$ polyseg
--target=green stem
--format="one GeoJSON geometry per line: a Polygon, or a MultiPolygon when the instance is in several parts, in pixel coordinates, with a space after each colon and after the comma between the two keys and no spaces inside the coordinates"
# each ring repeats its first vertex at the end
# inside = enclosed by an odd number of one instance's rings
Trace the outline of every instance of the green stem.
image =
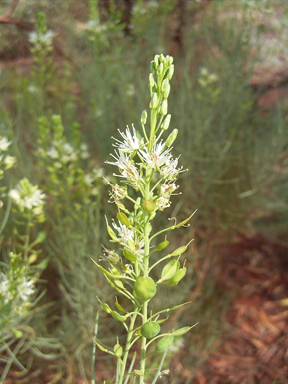
{"type": "Polygon", "coordinates": [[[129,327],[127,334],[127,337],[125,349],[122,362],[122,368],[120,373],[119,374],[119,383],[116,384],[122,384],[125,374],[127,360],[131,346],[131,340],[133,336],[134,328],[135,321],[138,314],[137,309],[138,308],[135,308],[135,312],[131,318],[130,324],[129,327]]]}

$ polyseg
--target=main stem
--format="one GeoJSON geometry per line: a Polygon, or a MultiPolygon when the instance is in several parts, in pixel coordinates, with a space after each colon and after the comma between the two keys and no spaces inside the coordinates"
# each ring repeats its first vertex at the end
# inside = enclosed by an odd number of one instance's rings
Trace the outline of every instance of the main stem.
{"type": "MultiPolygon", "coordinates": [[[[144,277],[147,277],[149,272],[149,256],[150,250],[149,227],[149,214],[147,211],[144,216],[144,264],[143,262],[144,270],[144,277]]],[[[144,375],[140,377],[139,384],[143,384],[144,382],[146,362],[146,338],[142,336],[141,343],[141,356],[140,367],[144,375]]],[[[145,194],[144,199],[149,201],[150,193],[150,180],[151,170],[146,170],[145,194]]],[[[145,301],[143,305],[142,314],[143,315],[142,320],[142,324],[146,323],[147,321],[148,305],[148,301],[145,301]]],[[[150,141],[151,143],[151,136],[150,141]]]]}

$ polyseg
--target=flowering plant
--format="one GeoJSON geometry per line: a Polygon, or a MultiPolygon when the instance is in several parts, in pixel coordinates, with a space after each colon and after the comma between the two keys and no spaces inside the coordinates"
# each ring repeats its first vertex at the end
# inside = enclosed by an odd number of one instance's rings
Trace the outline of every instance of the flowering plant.
{"type": "MultiPolygon", "coordinates": [[[[158,211],[162,211],[171,204],[171,196],[177,188],[176,179],[179,173],[184,171],[182,167],[178,167],[178,158],[172,158],[172,145],[177,136],[178,130],[174,129],[166,139],[161,139],[169,127],[171,116],[168,112],[168,98],[170,91],[170,81],[174,72],[173,57],[161,55],[156,55],[151,64],[151,72],[149,76],[150,97],[150,131],[146,127],[148,114],[144,110],[141,117],[142,135],[133,126],[120,133],[122,140],[115,139],[115,152],[112,156],[115,161],[106,161],[119,169],[117,175],[121,180],[120,184],[111,184],[110,200],[118,206],[117,221],[113,221],[111,226],[107,223],[107,230],[112,242],[120,245],[122,257],[116,251],[105,248],[103,260],[110,264],[107,268],[94,261],[105,276],[110,286],[132,303],[134,309],[129,312],[123,308],[116,297],[116,311],[99,299],[102,309],[123,325],[127,333],[126,342],[122,347],[118,341],[110,351],[97,341],[94,342],[101,350],[113,355],[117,358],[116,384],[128,383],[130,379],[141,384],[145,382],[147,375],[154,374],[153,384],[161,374],[162,366],[169,347],[172,345],[175,336],[182,336],[194,326],[188,326],[160,334],[161,325],[165,320],[160,316],[186,304],[182,304],[153,313],[149,308],[150,300],[156,295],[159,285],[176,286],[186,274],[186,267],[180,264],[180,257],[187,250],[189,243],[180,247],[160,258],[158,254],[170,245],[166,237],[160,238],[167,232],[184,226],[192,216],[179,223],[175,220],[174,224],[155,233],[151,224],[158,211]],[[147,360],[156,353],[163,356],[156,372],[147,369],[147,360]],[[136,353],[130,357],[131,349],[139,338],[141,342],[140,366],[135,370],[136,353]],[[156,274],[155,267],[164,261],[168,261],[163,268],[160,277],[156,274]],[[131,357],[129,368],[128,361],[131,357]]],[[[94,373],[92,367],[92,381],[94,384],[94,373]]]]}

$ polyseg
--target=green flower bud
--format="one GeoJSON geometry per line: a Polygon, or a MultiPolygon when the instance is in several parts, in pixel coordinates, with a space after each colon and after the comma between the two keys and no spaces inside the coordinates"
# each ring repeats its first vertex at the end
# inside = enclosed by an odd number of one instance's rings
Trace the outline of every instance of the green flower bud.
{"type": "Polygon", "coordinates": [[[161,86],[161,91],[164,93],[167,87],[170,85],[169,82],[168,78],[166,78],[162,81],[161,86]]]}
{"type": "Polygon", "coordinates": [[[152,88],[155,84],[154,77],[152,73],[150,73],[149,76],[149,87],[152,88]]]}
{"type": "Polygon", "coordinates": [[[144,200],[142,204],[143,207],[145,211],[146,211],[151,214],[155,209],[155,203],[154,205],[153,201],[149,200],[144,200]]]}
{"type": "Polygon", "coordinates": [[[170,88],[171,88],[169,83],[168,83],[163,93],[164,100],[165,98],[166,100],[169,96],[170,92],[170,88]]]}
{"type": "Polygon", "coordinates": [[[152,60],[150,64],[150,70],[153,74],[155,72],[156,68],[156,64],[154,60],[152,60]]]}
{"type": "Polygon", "coordinates": [[[174,65],[172,64],[168,69],[167,73],[167,77],[170,81],[174,73],[174,65]]]}
{"type": "Polygon", "coordinates": [[[155,352],[162,353],[166,351],[173,342],[174,340],[174,336],[170,335],[162,338],[157,344],[155,348],[155,352]]]}
{"type": "Polygon", "coordinates": [[[160,109],[160,114],[165,115],[167,114],[168,108],[168,103],[167,99],[164,99],[162,102],[160,109]]]}
{"type": "Polygon", "coordinates": [[[118,212],[117,215],[118,220],[124,225],[128,227],[129,228],[133,227],[132,226],[127,216],[122,212],[118,212]]]}
{"type": "Polygon", "coordinates": [[[147,119],[147,112],[148,111],[144,110],[141,115],[141,124],[144,124],[145,126],[147,119]]]}
{"type": "Polygon", "coordinates": [[[161,62],[157,69],[157,76],[161,76],[163,72],[164,68],[164,66],[162,62],[161,62]]]}
{"type": "Polygon", "coordinates": [[[154,92],[151,99],[149,107],[152,109],[156,109],[158,107],[159,99],[158,101],[158,96],[156,92],[154,92]]]}
{"type": "Polygon", "coordinates": [[[178,129],[175,128],[170,134],[167,139],[165,143],[166,147],[170,147],[173,143],[177,137],[178,133],[178,129]]]}
{"type": "Polygon", "coordinates": [[[162,123],[160,127],[161,129],[166,130],[168,129],[170,124],[171,118],[171,114],[168,114],[165,119],[162,123]]]}
{"type": "Polygon", "coordinates": [[[158,67],[159,63],[159,55],[155,55],[154,60],[154,61],[156,68],[158,67]]]}
{"type": "Polygon", "coordinates": [[[169,245],[169,242],[170,241],[166,240],[162,242],[157,246],[157,251],[160,251],[164,249],[169,245]]]}
{"type": "Polygon", "coordinates": [[[157,289],[156,285],[151,277],[138,277],[134,285],[134,291],[133,291],[136,297],[144,301],[145,301],[149,300],[155,296],[157,289]]]}
{"type": "Polygon", "coordinates": [[[141,327],[141,331],[140,331],[142,336],[148,339],[150,339],[154,337],[159,333],[161,328],[159,324],[158,323],[154,321],[149,321],[151,322],[147,322],[141,327]]]}
{"type": "Polygon", "coordinates": [[[115,344],[114,348],[113,348],[115,356],[118,358],[122,358],[121,357],[123,353],[123,349],[121,345],[117,343],[118,344],[115,344]]]}
{"type": "Polygon", "coordinates": [[[164,62],[165,58],[163,54],[161,53],[159,57],[159,59],[160,63],[164,62]]]}

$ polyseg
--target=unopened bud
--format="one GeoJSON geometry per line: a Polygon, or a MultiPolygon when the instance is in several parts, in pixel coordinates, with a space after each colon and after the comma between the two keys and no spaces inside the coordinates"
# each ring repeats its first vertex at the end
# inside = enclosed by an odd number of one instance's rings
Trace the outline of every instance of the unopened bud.
{"type": "Polygon", "coordinates": [[[158,96],[156,92],[154,92],[151,99],[149,107],[152,109],[156,109],[158,105],[158,96]]]}
{"type": "Polygon", "coordinates": [[[164,99],[162,102],[160,109],[160,114],[165,115],[167,114],[168,108],[168,103],[167,99],[164,99]]]}
{"type": "Polygon", "coordinates": [[[165,78],[162,83],[161,86],[161,90],[163,93],[164,100],[165,99],[167,99],[169,95],[170,91],[170,86],[168,78],[165,78]]]}
{"type": "Polygon", "coordinates": [[[163,54],[161,53],[159,57],[159,61],[162,62],[164,62],[165,58],[163,54]]]}
{"type": "Polygon", "coordinates": [[[146,124],[147,118],[147,112],[148,111],[144,110],[141,115],[141,124],[146,124]]]}
{"type": "Polygon", "coordinates": [[[155,72],[156,68],[156,64],[154,60],[152,60],[150,64],[150,70],[153,74],[155,72]]]}
{"type": "Polygon", "coordinates": [[[155,84],[154,78],[152,73],[150,73],[149,76],[149,87],[152,88],[155,84]]]}
{"type": "Polygon", "coordinates": [[[162,123],[161,125],[161,129],[166,130],[168,129],[170,124],[171,118],[171,114],[168,114],[165,119],[162,123]]]}
{"type": "Polygon", "coordinates": [[[174,65],[172,64],[169,68],[167,73],[167,77],[170,81],[174,73],[174,65]]]}
{"type": "Polygon", "coordinates": [[[164,71],[164,66],[162,62],[161,62],[157,69],[157,74],[158,76],[162,75],[163,69],[164,71]]]}
{"type": "Polygon", "coordinates": [[[170,147],[173,143],[177,137],[178,133],[178,129],[175,128],[168,137],[165,143],[166,147],[170,147]]]}
{"type": "Polygon", "coordinates": [[[159,64],[159,55],[155,55],[154,60],[156,67],[157,68],[159,64]]]}

